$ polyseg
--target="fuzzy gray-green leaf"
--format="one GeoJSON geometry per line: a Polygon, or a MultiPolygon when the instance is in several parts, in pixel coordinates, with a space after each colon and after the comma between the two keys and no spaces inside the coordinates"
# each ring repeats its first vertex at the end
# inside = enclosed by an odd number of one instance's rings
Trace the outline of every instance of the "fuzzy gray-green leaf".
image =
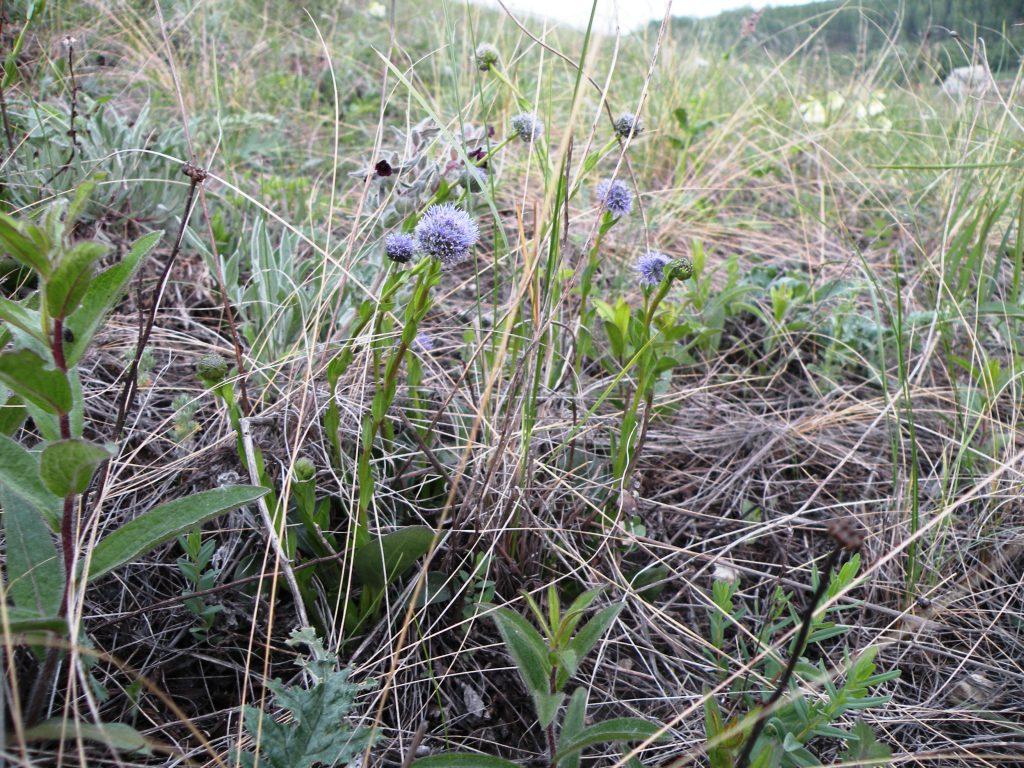
{"type": "Polygon", "coordinates": [[[414,768],[519,768],[518,764],[502,758],[485,754],[471,753],[449,753],[433,755],[416,760],[413,764],[414,768]]]}
{"type": "Polygon", "coordinates": [[[64,571],[52,533],[36,507],[9,487],[0,485],[0,503],[5,540],[6,570],[8,582],[7,590],[16,607],[29,614],[40,616],[53,616],[58,613],[64,586],[64,571]]]}
{"type": "Polygon", "coordinates": [[[268,491],[260,486],[241,485],[206,491],[159,505],[114,531],[98,542],[93,552],[87,577],[91,582],[148,551],[215,517],[255,501],[268,491]]]}
{"type": "Polygon", "coordinates": [[[517,613],[505,608],[496,608],[491,615],[506,647],[530,692],[544,694],[549,693],[551,664],[548,660],[548,650],[542,638],[533,626],[517,613]]]}
{"type": "Polygon", "coordinates": [[[652,739],[659,733],[660,729],[658,725],[639,718],[628,718],[617,718],[598,723],[588,727],[579,732],[576,737],[564,745],[560,744],[555,758],[556,762],[572,754],[577,753],[590,746],[613,742],[639,742],[652,739]]]}
{"type": "Polygon", "coordinates": [[[73,341],[65,345],[65,355],[68,365],[72,365],[81,358],[106,315],[119,301],[131,279],[145,258],[162,238],[162,231],[156,231],[143,236],[134,242],[122,261],[102,272],[93,279],[81,301],[81,305],[71,314],[66,325],[72,331],[73,341]]]}
{"type": "Polygon", "coordinates": [[[40,477],[49,491],[59,497],[81,494],[85,491],[95,470],[110,454],[105,447],[80,439],[66,439],[47,444],[40,457],[40,477]]]}
{"type": "Polygon", "coordinates": [[[103,255],[108,247],[98,242],[87,241],[78,243],[63,253],[46,282],[46,306],[50,316],[57,318],[67,317],[78,307],[92,280],[95,262],[103,255]]]}
{"type": "Polygon", "coordinates": [[[50,413],[68,413],[72,406],[71,388],[66,375],[48,364],[34,352],[25,349],[0,354],[0,382],[29,402],[50,413]]]}
{"type": "Polygon", "coordinates": [[[47,489],[40,478],[39,457],[6,435],[0,435],[0,485],[5,485],[30,502],[43,514],[51,528],[56,529],[60,519],[62,500],[47,489]]]}

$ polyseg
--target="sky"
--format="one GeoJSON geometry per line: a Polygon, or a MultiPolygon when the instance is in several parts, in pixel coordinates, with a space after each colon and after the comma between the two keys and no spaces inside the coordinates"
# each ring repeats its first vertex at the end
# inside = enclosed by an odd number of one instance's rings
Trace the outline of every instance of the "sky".
{"type": "MultiPolygon", "coordinates": [[[[652,19],[662,19],[668,0],[598,0],[598,16],[601,20],[601,26],[608,30],[613,19],[617,18],[621,29],[625,31],[634,29],[652,19]]],[[[549,17],[560,22],[581,27],[585,26],[591,10],[592,0],[502,0],[512,12],[519,11],[549,17]]],[[[769,3],[757,0],[672,0],[672,14],[678,16],[711,16],[723,10],[751,6],[798,4],[809,0],[773,0],[769,3]]],[[[499,5],[495,0],[483,0],[488,5],[499,5]]]]}

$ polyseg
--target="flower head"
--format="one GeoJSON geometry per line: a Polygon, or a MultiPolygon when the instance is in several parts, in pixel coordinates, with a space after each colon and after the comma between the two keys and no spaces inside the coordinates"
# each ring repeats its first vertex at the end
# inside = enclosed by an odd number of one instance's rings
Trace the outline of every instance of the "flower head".
{"type": "Polygon", "coordinates": [[[633,200],[633,195],[628,185],[619,180],[609,179],[599,183],[596,189],[596,194],[602,208],[616,217],[622,217],[631,211],[633,200]]]}
{"type": "Polygon", "coordinates": [[[524,143],[531,143],[540,139],[544,131],[544,126],[541,120],[533,113],[522,113],[511,117],[511,124],[512,130],[524,143]]]}
{"type": "Polygon", "coordinates": [[[449,267],[459,264],[467,258],[471,249],[479,240],[479,229],[477,223],[463,210],[451,204],[440,204],[429,207],[415,227],[415,236],[421,251],[439,260],[444,266],[449,267]]]}
{"type": "Polygon", "coordinates": [[[493,66],[499,62],[500,56],[498,49],[493,44],[487,43],[482,43],[476,48],[474,56],[476,64],[481,71],[487,71],[493,66]]]}
{"type": "Polygon", "coordinates": [[[658,285],[665,279],[674,280],[687,280],[693,275],[693,268],[691,262],[684,258],[674,259],[663,253],[651,250],[639,257],[635,265],[635,270],[642,286],[652,287],[658,285]]]}
{"type": "Polygon", "coordinates": [[[614,122],[614,126],[615,132],[620,138],[625,139],[638,136],[643,130],[642,120],[631,112],[625,112],[618,117],[614,122]]]}
{"type": "Polygon", "coordinates": [[[415,255],[417,248],[416,240],[410,235],[399,232],[394,232],[387,235],[384,240],[385,254],[391,260],[397,263],[408,263],[415,255]]]}
{"type": "Polygon", "coordinates": [[[412,345],[414,349],[420,352],[429,352],[433,350],[435,345],[434,338],[424,331],[416,334],[412,342],[412,345]]]}

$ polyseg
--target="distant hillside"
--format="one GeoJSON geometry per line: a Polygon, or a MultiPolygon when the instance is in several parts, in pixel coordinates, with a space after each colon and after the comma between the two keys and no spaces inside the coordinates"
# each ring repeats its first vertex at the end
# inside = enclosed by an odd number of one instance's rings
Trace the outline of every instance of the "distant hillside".
{"type": "MultiPolygon", "coordinates": [[[[892,37],[901,43],[928,44],[941,53],[948,64],[954,66],[966,62],[953,31],[966,43],[968,52],[976,37],[984,40],[990,66],[995,70],[1015,69],[1019,64],[1024,44],[1024,2],[1020,0],[866,0],[856,3],[828,0],[792,6],[766,8],[757,21],[756,30],[751,37],[759,43],[781,51],[792,51],[816,29],[824,25],[816,38],[817,43],[828,46],[829,50],[855,52],[861,45],[871,49],[883,45],[892,37]]],[[[751,16],[753,9],[748,7],[723,13],[709,19],[673,18],[673,30],[680,37],[692,36],[729,45],[740,37],[745,19],[751,16]]]]}

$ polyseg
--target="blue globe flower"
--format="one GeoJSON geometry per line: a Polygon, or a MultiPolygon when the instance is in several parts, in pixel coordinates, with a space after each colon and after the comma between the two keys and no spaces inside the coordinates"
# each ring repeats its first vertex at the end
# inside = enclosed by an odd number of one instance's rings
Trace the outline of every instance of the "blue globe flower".
{"type": "Polygon", "coordinates": [[[435,346],[435,342],[432,336],[425,332],[418,332],[411,343],[414,349],[420,352],[429,352],[433,350],[435,346]]]}
{"type": "Polygon", "coordinates": [[[544,126],[541,120],[533,113],[522,113],[512,117],[510,122],[513,133],[517,135],[524,143],[531,143],[540,139],[544,131],[544,126]]]}
{"type": "Polygon", "coordinates": [[[429,207],[416,226],[414,232],[420,251],[439,260],[445,267],[452,267],[467,259],[471,249],[479,240],[479,229],[477,224],[468,213],[452,204],[440,204],[429,207]]]}
{"type": "Polygon", "coordinates": [[[648,251],[638,258],[635,268],[640,283],[644,286],[655,286],[661,283],[665,275],[666,268],[672,263],[672,259],[666,254],[654,250],[648,251]]]}
{"type": "Polygon", "coordinates": [[[631,211],[633,200],[633,194],[629,187],[624,182],[617,180],[606,180],[599,183],[596,189],[596,194],[602,208],[617,217],[622,217],[631,211]]]}
{"type": "Polygon", "coordinates": [[[412,260],[415,255],[417,248],[416,240],[410,235],[399,232],[387,234],[384,241],[385,253],[388,258],[397,263],[407,263],[412,260]]]}

